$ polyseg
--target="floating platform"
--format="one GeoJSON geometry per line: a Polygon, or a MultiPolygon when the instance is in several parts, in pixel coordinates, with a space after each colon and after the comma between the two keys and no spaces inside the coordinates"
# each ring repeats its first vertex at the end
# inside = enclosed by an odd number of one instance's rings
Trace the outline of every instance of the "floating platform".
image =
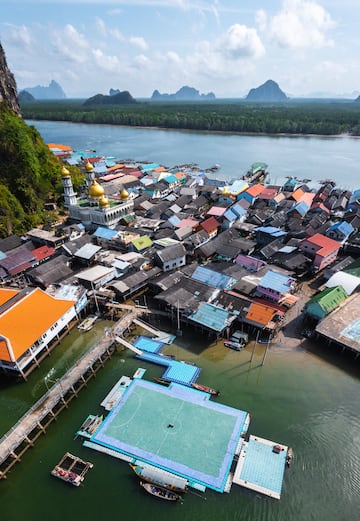
{"type": "Polygon", "coordinates": [[[288,447],[268,440],[257,437],[251,435],[248,442],[244,442],[234,474],[233,479],[233,483],[280,500],[288,447]]]}
{"type": "MultiPolygon", "coordinates": [[[[85,440],[84,445],[125,460],[130,456],[131,462],[140,461],[189,481],[189,486],[201,490],[209,488],[223,493],[232,463],[241,435],[248,424],[248,413],[211,401],[209,395],[195,390],[190,387],[173,383],[168,388],[142,379],[133,379],[123,396],[89,441],[85,440]]],[[[182,366],[188,365],[178,362],[182,366]]]]}
{"type": "Polygon", "coordinates": [[[60,479],[66,482],[78,487],[83,481],[88,470],[93,467],[92,463],[85,461],[74,455],[68,452],[67,452],[60,461],[54,468],[51,472],[51,475],[60,479]]]}
{"type": "Polygon", "coordinates": [[[101,403],[100,405],[106,409],[104,410],[111,411],[119,401],[126,389],[131,383],[132,379],[126,376],[122,376],[117,383],[116,383],[108,394],[101,403]]]}

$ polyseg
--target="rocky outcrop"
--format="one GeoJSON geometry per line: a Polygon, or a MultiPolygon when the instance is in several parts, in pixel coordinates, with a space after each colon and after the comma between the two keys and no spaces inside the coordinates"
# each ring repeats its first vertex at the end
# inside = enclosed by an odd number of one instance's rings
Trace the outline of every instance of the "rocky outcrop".
{"type": "Polygon", "coordinates": [[[34,98],[39,100],[42,99],[50,100],[54,99],[65,99],[66,95],[61,87],[56,81],[52,80],[48,86],[40,86],[40,85],[33,87],[28,87],[24,89],[31,94],[34,98]]]}
{"type": "Polygon", "coordinates": [[[192,101],[211,100],[215,99],[215,95],[211,92],[207,94],[200,94],[199,91],[191,87],[183,86],[176,93],[172,94],[162,94],[157,90],[154,91],[151,98],[152,101],[192,101]]]}
{"type": "Polygon", "coordinates": [[[272,80],[268,80],[263,84],[256,88],[251,89],[248,94],[246,98],[247,101],[262,102],[280,102],[285,101],[288,99],[285,93],[281,90],[279,86],[276,82],[272,80]]]}
{"type": "Polygon", "coordinates": [[[17,88],[15,79],[13,75],[9,69],[7,65],[5,53],[1,44],[0,45],[0,102],[5,102],[17,115],[21,115],[21,112],[17,94],[17,88]]]}
{"type": "Polygon", "coordinates": [[[128,91],[123,91],[110,95],[106,95],[98,94],[92,97],[87,99],[83,104],[85,106],[108,105],[114,105],[133,104],[137,102],[128,91]]]}

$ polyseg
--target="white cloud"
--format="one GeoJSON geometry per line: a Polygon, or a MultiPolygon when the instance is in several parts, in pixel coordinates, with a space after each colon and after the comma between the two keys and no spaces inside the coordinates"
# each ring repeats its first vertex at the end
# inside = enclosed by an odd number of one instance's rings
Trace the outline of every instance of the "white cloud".
{"type": "Polygon", "coordinates": [[[30,48],[33,42],[33,39],[30,31],[28,27],[24,25],[17,26],[10,24],[4,24],[11,30],[7,36],[9,42],[13,45],[17,47],[24,48],[30,48]]]}
{"type": "Polygon", "coordinates": [[[333,27],[335,24],[330,15],[321,5],[314,1],[310,0],[284,0],[282,10],[270,19],[269,26],[270,36],[281,46],[287,48],[302,48],[309,47],[316,48],[333,45],[332,40],[327,39],[326,32],[333,27]]]}
{"type": "Polygon", "coordinates": [[[130,44],[134,46],[143,51],[147,50],[148,49],[148,45],[144,38],[142,37],[131,37],[129,40],[130,44]]]}
{"type": "Polygon", "coordinates": [[[77,31],[73,25],[69,24],[65,26],[64,31],[54,31],[52,35],[52,43],[57,53],[70,61],[81,63],[87,62],[90,46],[84,35],[77,31]]]}
{"type": "Polygon", "coordinates": [[[96,66],[101,69],[105,70],[109,72],[119,72],[120,68],[120,64],[119,60],[116,56],[112,56],[106,55],[99,49],[92,50],[92,55],[94,59],[96,66]]]}
{"type": "Polygon", "coordinates": [[[260,31],[265,31],[267,27],[267,14],[263,9],[259,9],[261,10],[256,11],[255,16],[255,21],[260,31]]]}
{"type": "Polygon", "coordinates": [[[218,51],[231,59],[248,58],[257,58],[261,56],[265,53],[265,50],[261,40],[258,35],[256,30],[240,24],[233,24],[228,30],[224,37],[218,42],[217,47],[218,51]]]}

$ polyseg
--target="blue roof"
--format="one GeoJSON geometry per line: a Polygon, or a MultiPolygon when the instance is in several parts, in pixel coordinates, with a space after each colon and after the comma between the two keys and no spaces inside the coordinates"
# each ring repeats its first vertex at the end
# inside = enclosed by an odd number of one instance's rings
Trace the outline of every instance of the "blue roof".
{"type": "Polygon", "coordinates": [[[192,279],[197,280],[206,284],[210,286],[222,289],[230,289],[236,282],[236,280],[229,276],[222,273],[217,272],[210,269],[202,266],[198,266],[191,276],[192,279]]]}
{"type": "Polygon", "coordinates": [[[196,312],[189,316],[190,320],[202,325],[215,331],[220,332],[224,330],[228,325],[229,314],[227,310],[214,306],[214,305],[205,303],[199,306],[198,310],[196,312]]]}
{"type": "Polygon", "coordinates": [[[170,176],[167,176],[163,178],[162,177],[162,181],[164,181],[170,184],[178,181],[178,178],[173,175],[168,175],[170,176]]]}
{"type": "Polygon", "coordinates": [[[274,237],[280,237],[286,235],[286,232],[280,229],[280,228],[269,226],[261,226],[263,227],[258,227],[254,230],[257,232],[267,233],[268,234],[274,237]]]}
{"type": "Polygon", "coordinates": [[[289,210],[289,212],[291,212],[295,210],[302,216],[305,216],[307,212],[308,212],[310,207],[306,202],[302,201],[301,201],[294,206],[294,207],[289,210]]]}
{"type": "Polygon", "coordinates": [[[224,215],[228,221],[233,222],[237,219],[237,215],[230,209],[227,209],[224,215]]]}
{"type": "Polygon", "coordinates": [[[148,171],[153,170],[160,167],[160,165],[156,163],[150,163],[148,164],[141,164],[141,170],[144,171],[148,171]]]}
{"type": "Polygon", "coordinates": [[[246,214],[247,212],[240,204],[236,203],[231,207],[231,211],[235,213],[238,217],[240,217],[246,214]]]}
{"type": "Polygon", "coordinates": [[[174,215],[172,216],[168,219],[168,222],[172,224],[173,226],[177,226],[180,222],[181,220],[178,216],[174,215]]]}
{"type": "Polygon", "coordinates": [[[103,227],[98,227],[93,234],[93,236],[100,238],[106,239],[110,240],[118,234],[118,231],[103,227]]]}
{"type": "Polygon", "coordinates": [[[339,230],[343,235],[347,236],[351,234],[354,230],[353,226],[349,223],[345,221],[339,221],[331,226],[327,231],[334,231],[339,230]]]}
{"type": "Polygon", "coordinates": [[[283,294],[289,291],[291,283],[294,279],[286,275],[283,275],[282,273],[271,270],[269,270],[262,278],[259,283],[259,286],[276,291],[281,294],[283,294]]]}

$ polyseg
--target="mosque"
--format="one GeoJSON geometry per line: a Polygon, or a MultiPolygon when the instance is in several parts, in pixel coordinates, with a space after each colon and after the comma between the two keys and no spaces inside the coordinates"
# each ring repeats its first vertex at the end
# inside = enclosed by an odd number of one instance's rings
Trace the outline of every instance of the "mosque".
{"type": "Polygon", "coordinates": [[[120,193],[109,197],[106,197],[104,188],[100,185],[96,179],[93,165],[88,161],[85,166],[86,174],[87,194],[78,198],[74,191],[70,173],[68,169],[64,166],[62,170],[62,181],[64,193],[64,206],[69,210],[69,219],[83,224],[87,230],[92,230],[99,226],[103,226],[114,229],[121,219],[134,214],[133,207],[133,200],[129,197],[129,193],[123,188],[120,193]]]}

